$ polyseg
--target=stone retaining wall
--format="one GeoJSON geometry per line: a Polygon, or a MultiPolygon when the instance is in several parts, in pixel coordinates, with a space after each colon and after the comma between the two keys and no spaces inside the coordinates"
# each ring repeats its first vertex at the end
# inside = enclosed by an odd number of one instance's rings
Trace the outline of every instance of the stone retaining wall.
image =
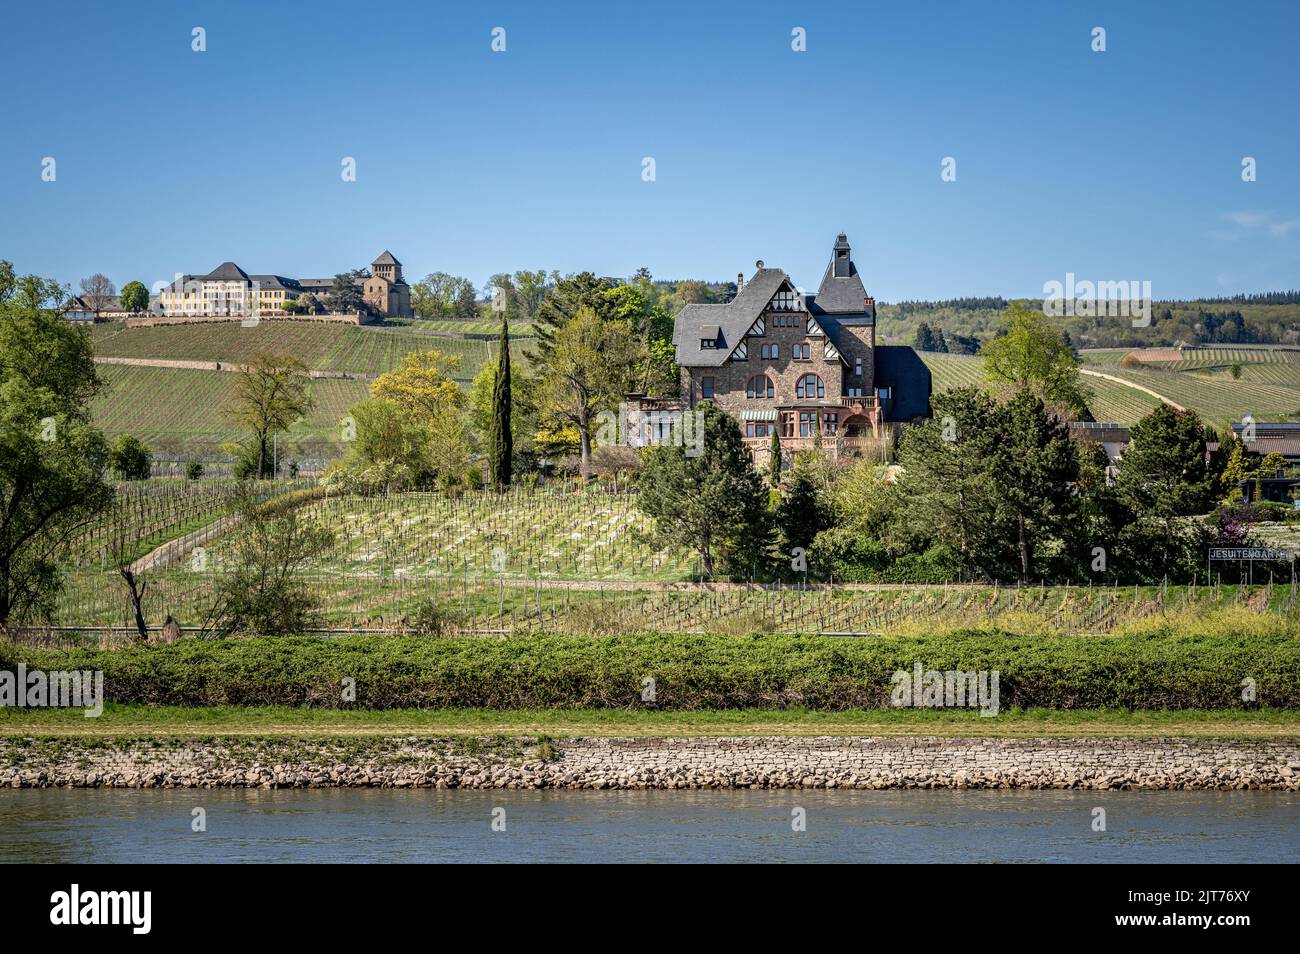
{"type": "Polygon", "coordinates": [[[163,740],[0,739],[0,787],[310,787],[565,788],[576,789],[813,788],[1254,789],[1300,790],[1300,740],[1240,741],[1193,739],[968,739],[925,737],[838,737],[488,739],[442,738],[394,738],[163,740]]]}

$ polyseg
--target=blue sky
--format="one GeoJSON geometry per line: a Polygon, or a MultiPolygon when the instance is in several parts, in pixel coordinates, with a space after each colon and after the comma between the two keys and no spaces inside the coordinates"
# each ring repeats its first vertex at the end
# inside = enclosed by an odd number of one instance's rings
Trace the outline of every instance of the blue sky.
{"type": "Polygon", "coordinates": [[[868,290],[884,301],[986,294],[1035,295],[1049,279],[1150,280],[1157,299],[1300,287],[1300,58],[1294,54],[1300,3],[660,3],[200,2],[47,3],[10,5],[0,39],[0,74],[7,113],[0,136],[0,254],[20,268],[72,283],[93,271],[148,283],[234,260],[249,271],[314,277],[365,264],[386,247],[403,261],[410,281],[437,269],[483,281],[494,272],[528,267],[625,275],[644,265],[659,277],[733,278],[761,258],[810,287],[818,282],[836,232],[847,231],[868,290]],[[1256,157],[1258,181],[1241,181],[1241,157],[1256,157]],[[356,158],[357,182],[341,181],[342,157],[356,158]],[[940,181],[943,157],[956,158],[957,181],[940,181]],[[1090,50],[1093,27],[1106,28],[1106,53],[1090,50]],[[207,52],[190,50],[193,27],[206,29],[207,52]],[[41,182],[41,160],[55,157],[57,181],[41,182]],[[806,29],[807,52],[791,51],[792,28],[806,29]],[[506,29],[506,52],[491,52],[491,30],[506,29]],[[654,157],[656,181],[642,181],[642,158],[654,157]]]}

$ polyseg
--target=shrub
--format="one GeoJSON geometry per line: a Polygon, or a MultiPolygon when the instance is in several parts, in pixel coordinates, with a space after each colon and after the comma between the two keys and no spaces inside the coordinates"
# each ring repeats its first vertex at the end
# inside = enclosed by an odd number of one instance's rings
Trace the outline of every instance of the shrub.
{"type": "Polygon", "coordinates": [[[110,455],[110,465],[116,477],[121,480],[145,480],[150,477],[151,467],[151,454],[147,446],[135,436],[121,433],[114,443],[110,455]]]}

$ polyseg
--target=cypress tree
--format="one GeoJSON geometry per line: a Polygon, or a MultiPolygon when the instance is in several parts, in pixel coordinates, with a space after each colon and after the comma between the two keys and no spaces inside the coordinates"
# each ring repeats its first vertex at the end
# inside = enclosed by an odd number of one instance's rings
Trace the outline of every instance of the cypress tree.
{"type": "Polygon", "coordinates": [[[492,414],[488,437],[488,447],[490,479],[497,489],[505,489],[510,485],[512,474],[511,388],[511,373],[507,319],[502,316],[498,359],[493,389],[492,414]]]}

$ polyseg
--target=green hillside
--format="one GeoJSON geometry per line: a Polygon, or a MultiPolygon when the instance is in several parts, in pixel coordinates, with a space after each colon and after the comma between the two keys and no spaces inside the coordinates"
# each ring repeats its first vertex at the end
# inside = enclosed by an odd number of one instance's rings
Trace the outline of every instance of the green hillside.
{"type": "MultiPolygon", "coordinates": [[[[1237,300],[1157,301],[1152,304],[1150,325],[1136,329],[1129,318],[1114,316],[1091,317],[1071,316],[1054,319],[1054,323],[1068,332],[1076,347],[1087,348],[1176,346],[1179,342],[1239,347],[1241,343],[1300,344],[1300,294],[1293,292],[1237,300]]],[[[973,335],[983,340],[995,333],[1007,302],[1000,298],[970,298],[945,301],[920,301],[877,304],[878,334],[882,340],[911,344],[922,321],[947,335],[973,335]]],[[[1025,299],[1035,308],[1041,307],[1041,297],[1025,299]]]]}
{"type": "Polygon", "coordinates": [[[1249,415],[1260,421],[1286,420],[1300,416],[1300,352],[1277,349],[1227,346],[1174,352],[1169,349],[1141,349],[1129,351],[1083,352],[1085,366],[1154,390],[1169,400],[1196,412],[1208,422],[1217,424],[1249,415]]]}
{"type": "MultiPolygon", "coordinates": [[[[246,363],[260,350],[295,355],[310,369],[374,376],[396,367],[409,352],[434,349],[462,359],[458,378],[469,382],[494,353],[494,341],[351,325],[267,319],[247,328],[236,322],[215,322],[132,328],[118,322],[93,326],[92,338],[97,356],[234,363],[246,363]]],[[[516,344],[511,354],[524,361],[524,347],[516,344]]]]}
{"type": "MultiPolygon", "coordinates": [[[[1093,393],[1089,405],[1096,420],[1130,424],[1141,419],[1160,403],[1156,398],[1120,383],[1085,375],[1082,383],[1093,393]]],[[[960,387],[985,385],[983,360],[978,357],[929,353],[922,353],[922,358],[931,371],[933,392],[938,393],[960,387]]],[[[1114,369],[1107,367],[1104,373],[1114,373],[1114,369]]]]}
{"type": "MultiPolygon", "coordinates": [[[[238,376],[227,372],[105,365],[98,369],[109,387],[92,402],[95,423],[111,436],[126,431],[140,437],[155,453],[168,456],[209,456],[222,454],[221,444],[248,438],[222,414],[233,395],[238,376]]],[[[283,455],[318,456],[326,444],[325,457],[337,454],[340,423],[350,406],[366,396],[368,385],[365,381],[317,379],[310,382],[309,391],[316,404],[309,414],[278,439],[283,455]]]]}

